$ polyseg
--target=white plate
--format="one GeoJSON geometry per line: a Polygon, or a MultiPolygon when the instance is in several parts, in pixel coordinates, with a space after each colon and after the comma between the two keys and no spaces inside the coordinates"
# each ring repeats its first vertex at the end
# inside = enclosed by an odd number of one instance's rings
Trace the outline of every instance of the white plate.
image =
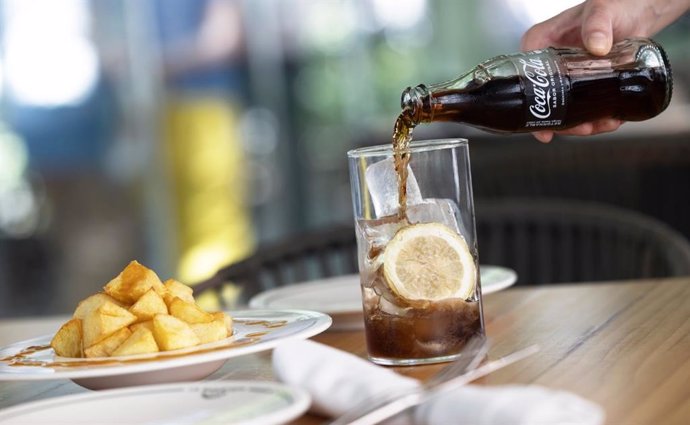
{"type": "Polygon", "coordinates": [[[502,290],[514,285],[517,280],[517,273],[513,270],[509,268],[498,266],[484,265],[480,265],[481,290],[483,295],[494,293],[502,290]]]}
{"type": "MultiPolygon", "coordinates": [[[[332,330],[348,330],[361,329],[363,326],[361,296],[359,278],[359,274],[352,274],[318,280],[272,289],[261,293],[251,298],[249,302],[249,307],[266,309],[275,308],[300,308],[321,311],[332,316],[333,320],[332,330]]],[[[482,295],[493,293],[511,286],[517,281],[517,273],[510,269],[498,266],[480,265],[482,295]]]]}
{"type": "Polygon", "coordinates": [[[28,403],[0,411],[0,424],[51,424],[65,423],[74,424],[145,424],[152,425],[171,424],[225,424],[262,425],[283,424],[296,418],[306,411],[310,403],[310,396],[304,391],[278,383],[250,381],[223,381],[160,385],[77,394],[28,403]]]}
{"type": "MultiPolygon", "coordinates": [[[[303,310],[247,310],[228,312],[234,319],[234,335],[224,340],[179,350],[134,356],[104,359],[65,359],[57,357],[50,348],[28,355],[23,359],[45,363],[44,365],[28,366],[10,365],[8,361],[0,361],[0,380],[31,380],[72,379],[78,384],[90,389],[102,389],[128,386],[199,380],[218,370],[229,358],[270,349],[287,339],[304,339],[322,332],[331,325],[332,320],[329,316],[319,312],[303,310]],[[67,364],[63,366],[54,363],[64,360],[67,364]]],[[[44,346],[50,343],[52,334],[13,344],[0,349],[0,359],[12,356],[31,346],[44,346]]]]}

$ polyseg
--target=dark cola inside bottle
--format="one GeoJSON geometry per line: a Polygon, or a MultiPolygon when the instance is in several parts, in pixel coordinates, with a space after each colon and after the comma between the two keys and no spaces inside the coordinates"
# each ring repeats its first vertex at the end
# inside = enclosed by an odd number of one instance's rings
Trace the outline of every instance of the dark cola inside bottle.
{"type": "Polygon", "coordinates": [[[650,39],[628,39],[616,44],[608,55],[598,57],[576,48],[552,48],[496,57],[480,64],[469,72],[452,81],[433,85],[408,88],[403,92],[401,105],[414,124],[441,121],[459,122],[496,132],[526,132],[544,129],[566,129],[585,122],[610,117],[626,121],[639,121],[655,117],[668,106],[672,91],[672,77],[669,63],[662,47],[650,39]]]}

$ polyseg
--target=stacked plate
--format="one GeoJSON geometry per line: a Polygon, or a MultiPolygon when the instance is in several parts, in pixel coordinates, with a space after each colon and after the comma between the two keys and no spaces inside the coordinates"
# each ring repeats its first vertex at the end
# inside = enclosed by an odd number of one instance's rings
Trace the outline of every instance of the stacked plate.
{"type": "MultiPolygon", "coordinates": [[[[296,308],[321,311],[332,317],[334,323],[329,330],[354,330],[363,328],[362,308],[359,275],[352,274],[282,287],[263,292],[252,298],[249,303],[250,307],[260,309],[285,309],[296,308]]],[[[509,287],[517,281],[517,272],[507,268],[487,265],[480,265],[480,271],[482,295],[490,294],[509,287]]]]}

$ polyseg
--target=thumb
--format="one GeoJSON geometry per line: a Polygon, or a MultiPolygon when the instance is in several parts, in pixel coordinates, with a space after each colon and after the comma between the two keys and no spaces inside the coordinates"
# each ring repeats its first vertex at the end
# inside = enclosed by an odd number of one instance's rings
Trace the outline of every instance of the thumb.
{"type": "Polygon", "coordinates": [[[606,55],[610,51],[613,41],[612,19],[611,12],[605,5],[600,3],[592,6],[584,11],[582,19],[582,40],[584,45],[588,51],[595,55],[600,56],[606,55]]]}

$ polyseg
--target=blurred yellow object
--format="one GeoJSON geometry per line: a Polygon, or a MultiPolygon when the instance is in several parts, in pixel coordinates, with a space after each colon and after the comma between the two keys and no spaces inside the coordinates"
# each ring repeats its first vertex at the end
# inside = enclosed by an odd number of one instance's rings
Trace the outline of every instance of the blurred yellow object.
{"type": "MultiPolygon", "coordinates": [[[[211,97],[171,97],[166,107],[165,122],[165,133],[168,167],[176,211],[178,258],[178,276],[185,282],[197,282],[209,277],[219,268],[242,259],[251,254],[255,245],[247,199],[247,169],[236,123],[236,113],[227,101],[211,97]]],[[[206,305],[216,303],[210,300],[204,300],[206,305]]]]}

